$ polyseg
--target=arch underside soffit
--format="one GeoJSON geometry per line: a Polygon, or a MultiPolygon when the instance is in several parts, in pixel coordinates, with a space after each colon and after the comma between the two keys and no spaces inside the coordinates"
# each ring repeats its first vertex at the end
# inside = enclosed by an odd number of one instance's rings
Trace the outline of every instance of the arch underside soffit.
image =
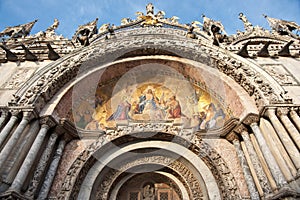
{"type": "Polygon", "coordinates": [[[202,140],[186,133],[181,136],[176,136],[173,134],[158,132],[146,132],[148,131],[123,135],[109,141],[101,139],[91,144],[74,162],[68,172],[59,195],[59,199],[66,198],[92,198],[93,195],[102,199],[111,199],[111,196],[118,195],[119,190],[126,181],[126,176],[130,178],[139,174],[156,173],[160,173],[170,178],[176,185],[178,195],[188,195],[188,199],[238,199],[239,197],[237,185],[234,177],[231,173],[221,156],[202,140]]]}
{"type": "Polygon", "coordinates": [[[238,56],[220,48],[206,44],[205,40],[196,40],[187,38],[182,36],[182,31],[168,28],[148,28],[146,29],[135,29],[126,31],[124,34],[108,40],[103,40],[99,39],[90,45],[77,50],[68,56],[66,56],[48,65],[39,71],[28,81],[23,86],[15,95],[15,97],[9,104],[12,106],[34,106],[38,112],[44,107],[61,88],[73,79],[99,66],[108,64],[123,57],[127,53],[137,51],[140,49],[150,49],[159,50],[158,54],[169,52],[168,55],[175,55],[178,57],[189,59],[206,65],[219,71],[228,76],[243,88],[255,101],[258,107],[269,104],[269,101],[285,101],[280,94],[284,91],[274,80],[252,63],[238,56]]]}

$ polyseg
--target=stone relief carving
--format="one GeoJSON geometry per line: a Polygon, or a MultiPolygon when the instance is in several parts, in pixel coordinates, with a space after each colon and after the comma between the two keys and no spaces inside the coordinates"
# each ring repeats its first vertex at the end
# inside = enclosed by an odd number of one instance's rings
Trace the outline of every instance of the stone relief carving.
{"type": "Polygon", "coordinates": [[[282,64],[262,64],[261,67],[281,85],[299,85],[299,84],[295,78],[294,78],[290,72],[288,72],[282,64]]]}
{"type": "Polygon", "coordinates": [[[32,74],[35,70],[35,68],[19,68],[21,69],[17,69],[17,71],[12,75],[11,79],[10,79],[3,84],[2,87],[4,89],[16,89],[20,88],[20,86],[32,76],[32,74]]]}

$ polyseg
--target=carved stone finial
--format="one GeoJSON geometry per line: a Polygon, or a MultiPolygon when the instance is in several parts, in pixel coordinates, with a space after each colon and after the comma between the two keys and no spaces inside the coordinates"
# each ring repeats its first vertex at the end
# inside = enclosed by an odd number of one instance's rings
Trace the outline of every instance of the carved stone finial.
{"type": "Polygon", "coordinates": [[[80,42],[80,44],[84,46],[88,46],[89,44],[89,40],[92,36],[98,32],[97,27],[98,18],[95,19],[95,20],[84,25],[79,26],[73,37],[73,41],[74,40],[76,44],[76,42],[80,42]]]}
{"type": "Polygon", "coordinates": [[[240,14],[239,12],[239,19],[242,20],[243,24],[244,22],[244,29],[247,31],[252,31],[253,30],[253,26],[248,20],[246,16],[241,12],[240,14]]]}
{"type": "Polygon", "coordinates": [[[146,7],[146,14],[145,16],[143,12],[136,12],[137,18],[139,20],[143,20],[141,24],[141,26],[162,26],[162,23],[160,23],[164,20],[166,20],[165,17],[165,12],[163,11],[158,11],[157,14],[154,15],[154,7],[152,3],[148,3],[146,7]]]}
{"type": "Polygon", "coordinates": [[[57,20],[55,17],[54,22],[51,26],[50,26],[47,28],[45,32],[46,32],[46,36],[47,34],[54,35],[55,30],[58,28],[59,24],[58,18],[57,20]]]}
{"type": "Polygon", "coordinates": [[[34,20],[34,21],[24,24],[16,26],[11,27],[7,27],[6,29],[1,32],[0,33],[0,37],[2,37],[6,35],[11,37],[12,38],[16,38],[25,37],[30,34],[30,32],[32,28],[37,21],[38,20],[34,20]]]}
{"type": "Polygon", "coordinates": [[[267,20],[271,28],[279,34],[282,35],[289,35],[294,38],[299,39],[300,37],[293,33],[292,31],[297,30],[299,31],[300,30],[300,26],[296,23],[292,21],[288,21],[279,19],[272,18],[267,16],[268,15],[263,15],[267,20]]]}

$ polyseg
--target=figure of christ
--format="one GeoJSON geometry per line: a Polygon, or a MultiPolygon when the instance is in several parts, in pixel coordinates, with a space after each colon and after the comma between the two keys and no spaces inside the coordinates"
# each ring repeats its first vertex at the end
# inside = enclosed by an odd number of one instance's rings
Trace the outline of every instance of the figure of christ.
{"type": "Polygon", "coordinates": [[[160,106],[160,102],[158,98],[155,95],[152,89],[148,89],[146,93],[141,95],[139,98],[139,102],[138,107],[135,112],[137,114],[144,114],[149,116],[151,120],[152,119],[156,119],[161,120],[159,119],[164,119],[165,113],[164,115],[164,111],[160,106]]]}

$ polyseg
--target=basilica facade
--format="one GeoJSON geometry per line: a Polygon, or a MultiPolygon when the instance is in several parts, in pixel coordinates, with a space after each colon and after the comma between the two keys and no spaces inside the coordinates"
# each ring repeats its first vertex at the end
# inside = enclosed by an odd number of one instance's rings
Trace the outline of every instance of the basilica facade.
{"type": "Polygon", "coordinates": [[[7,28],[1,32],[0,57],[0,199],[91,199],[128,200],[267,199],[300,199],[300,38],[297,34],[300,28],[297,23],[265,16],[270,26],[270,31],[252,24],[242,12],[237,18],[245,29],[232,35],[227,34],[221,22],[202,15],[203,22],[195,21],[183,25],[177,16],[167,17],[164,11],[155,11],[151,2],[143,12],[137,12],[137,19],[123,18],[120,25],[104,24],[98,27],[98,18],[79,27],[71,40],[55,33],[60,22],[56,19],[48,29],[35,34],[30,33],[36,21],[7,28]]]}

